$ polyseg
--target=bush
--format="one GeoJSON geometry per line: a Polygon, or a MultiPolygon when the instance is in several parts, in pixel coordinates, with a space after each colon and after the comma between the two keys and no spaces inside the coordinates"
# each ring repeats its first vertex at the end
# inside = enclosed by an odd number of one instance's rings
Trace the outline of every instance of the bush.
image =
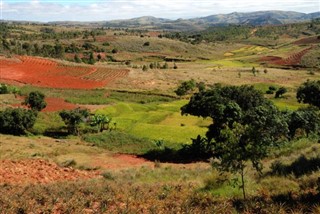
{"type": "Polygon", "coordinates": [[[144,71],[148,71],[148,67],[145,65],[143,65],[142,70],[144,71]]]}
{"type": "Polygon", "coordinates": [[[281,96],[287,92],[287,89],[283,87],[281,87],[276,91],[275,98],[278,98],[283,97],[281,96]]]}
{"type": "Polygon", "coordinates": [[[270,90],[268,90],[267,89],[266,94],[274,94],[274,91],[270,90]]]}
{"type": "Polygon", "coordinates": [[[173,68],[176,69],[178,69],[178,67],[174,62],[174,64],[173,68]]]}
{"type": "Polygon", "coordinates": [[[146,42],[142,45],[145,46],[150,46],[150,42],[146,42]]]}
{"type": "Polygon", "coordinates": [[[309,81],[305,82],[298,88],[296,96],[299,102],[307,103],[318,107],[319,109],[320,107],[320,80],[316,81],[309,81]]]}
{"type": "Polygon", "coordinates": [[[24,104],[28,106],[30,108],[35,111],[40,111],[46,107],[47,105],[47,103],[45,101],[45,95],[42,93],[38,91],[33,91],[35,92],[30,92],[28,96],[25,99],[24,104]]]}
{"type": "Polygon", "coordinates": [[[67,125],[69,135],[70,134],[79,134],[79,127],[82,122],[89,116],[89,113],[87,109],[83,109],[78,108],[71,110],[64,110],[59,113],[60,116],[66,125],[67,125]]]}
{"type": "Polygon", "coordinates": [[[195,89],[196,85],[197,85],[195,81],[196,80],[190,79],[192,80],[182,82],[178,88],[174,91],[177,94],[175,95],[181,96],[185,95],[195,89]]]}
{"type": "Polygon", "coordinates": [[[32,128],[36,120],[37,114],[33,111],[20,108],[8,108],[3,111],[0,111],[0,132],[2,133],[6,133],[10,134],[19,135],[25,134],[28,129],[32,128]]]}
{"type": "Polygon", "coordinates": [[[0,94],[8,94],[9,92],[8,86],[5,84],[0,84],[0,94]]]}

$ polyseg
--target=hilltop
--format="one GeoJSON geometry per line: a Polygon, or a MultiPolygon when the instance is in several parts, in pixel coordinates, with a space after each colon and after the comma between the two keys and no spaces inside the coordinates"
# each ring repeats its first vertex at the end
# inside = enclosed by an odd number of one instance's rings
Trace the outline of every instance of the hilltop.
{"type": "MultiPolygon", "coordinates": [[[[216,14],[208,16],[185,19],[180,18],[175,20],[150,16],[145,16],[128,19],[124,19],[105,21],[84,22],[74,21],[64,21],[48,22],[45,24],[63,26],[77,26],[100,27],[120,28],[141,29],[157,30],[178,31],[190,31],[203,30],[209,27],[232,24],[239,25],[250,25],[254,26],[267,25],[277,25],[309,21],[320,17],[320,12],[308,13],[289,11],[271,10],[273,11],[269,11],[243,12],[244,13],[236,12],[225,14],[216,14]]],[[[20,21],[0,20],[0,22],[19,23],[32,23],[39,24],[39,22],[27,21],[20,21]]]]}

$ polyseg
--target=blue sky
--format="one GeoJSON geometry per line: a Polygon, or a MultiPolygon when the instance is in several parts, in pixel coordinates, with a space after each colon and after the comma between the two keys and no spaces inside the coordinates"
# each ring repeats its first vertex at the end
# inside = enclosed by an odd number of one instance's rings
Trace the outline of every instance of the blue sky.
{"type": "Polygon", "coordinates": [[[307,13],[320,11],[320,0],[230,0],[0,0],[2,11],[2,19],[11,20],[48,21],[97,21],[119,19],[124,19],[143,16],[151,16],[174,19],[181,18],[201,17],[216,14],[222,14],[234,12],[249,12],[263,10],[284,10],[302,12],[307,13]]]}

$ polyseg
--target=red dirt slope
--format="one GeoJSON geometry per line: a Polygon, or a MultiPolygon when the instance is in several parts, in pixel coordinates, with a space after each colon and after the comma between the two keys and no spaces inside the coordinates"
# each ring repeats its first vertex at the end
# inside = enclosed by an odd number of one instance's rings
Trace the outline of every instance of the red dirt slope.
{"type": "Polygon", "coordinates": [[[130,71],[126,69],[114,69],[111,71],[106,68],[103,71],[103,78],[100,78],[101,74],[100,70],[94,67],[76,66],[61,65],[53,61],[45,59],[27,56],[19,56],[18,59],[0,59],[1,68],[0,75],[0,80],[11,81],[45,87],[56,88],[90,89],[103,87],[108,83],[116,78],[125,77],[130,71]],[[99,74],[94,78],[85,78],[90,77],[95,74],[98,70],[99,74]]]}
{"type": "Polygon", "coordinates": [[[75,180],[82,179],[88,179],[100,176],[98,172],[92,172],[76,170],[77,169],[59,167],[57,164],[43,160],[39,159],[29,159],[25,160],[21,160],[17,161],[5,160],[0,161],[0,185],[5,183],[10,184],[19,184],[42,183],[49,183],[57,181],[75,180]]]}
{"type": "Polygon", "coordinates": [[[298,52],[293,54],[286,58],[283,58],[275,56],[265,56],[261,58],[260,59],[259,61],[265,62],[277,65],[294,66],[295,66],[299,65],[303,56],[304,55],[314,47],[310,47],[298,52]]]}

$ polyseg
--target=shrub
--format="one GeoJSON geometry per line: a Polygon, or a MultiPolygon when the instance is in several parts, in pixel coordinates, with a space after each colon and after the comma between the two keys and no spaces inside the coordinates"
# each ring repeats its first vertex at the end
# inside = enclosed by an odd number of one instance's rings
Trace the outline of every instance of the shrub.
{"type": "Polygon", "coordinates": [[[81,63],[82,61],[77,54],[75,54],[74,59],[75,62],[77,63],[81,63]]]}
{"type": "Polygon", "coordinates": [[[70,110],[64,110],[59,113],[60,116],[64,122],[67,126],[69,134],[79,134],[79,127],[82,122],[89,116],[89,113],[87,109],[83,109],[77,108],[76,109],[70,110]]]}
{"type": "Polygon", "coordinates": [[[320,107],[320,80],[316,81],[308,81],[304,83],[298,88],[296,96],[299,102],[307,103],[318,107],[319,109],[320,107]]]}
{"type": "Polygon", "coordinates": [[[20,108],[8,108],[3,111],[0,111],[0,131],[1,133],[5,133],[17,135],[25,134],[25,133],[28,129],[32,128],[36,120],[37,114],[33,111],[20,108]]]}
{"type": "Polygon", "coordinates": [[[173,68],[176,69],[178,69],[178,67],[174,62],[174,64],[173,68]]]}
{"type": "Polygon", "coordinates": [[[276,91],[275,98],[279,98],[283,96],[283,93],[284,95],[287,91],[287,89],[283,87],[281,87],[276,91]]]}
{"type": "Polygon", "coordinates": [[[144,71],[148,71],[148,67],[145,65],[143,65],[142,70],[144,71]]]}
{"type": "Polygon", "coordinates": [[[42,93],[38,91],[33,91],[35,92],[30,92],[28,96],[25,99],[24,104],[28,106],[30,108],[35,111],[40,111],[46,107],[47,105],[47,103],[45,101],[45,95],[42,93]]]}
{"type": "Polygon", "coordinates": [[[174,92],[179,96],[181,96],[185,95],[195,89],[196,85],[196,84],[195,80],[191,79],[192,80],[182,82],[179,86],[174,92]]]}
{"type": "Polygon", "coordinates": [[[0,84],[0,94],[8,94],[9,92],[8,86],[5,84],[0,84]]]}
{"type": "Polygon", "coordinates": [[[165,64],[160,68],[164,69],[168,69],[169,67],[168,63],[166,61],[165,64]]]}

